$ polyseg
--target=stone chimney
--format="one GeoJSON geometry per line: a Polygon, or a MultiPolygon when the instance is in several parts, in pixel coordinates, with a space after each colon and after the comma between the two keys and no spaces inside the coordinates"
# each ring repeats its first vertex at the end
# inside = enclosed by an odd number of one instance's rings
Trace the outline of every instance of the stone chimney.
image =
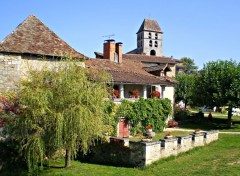
{"type": "Polygon", "coordinates": [[[120,42],[116,43],[116,52],[118,55],[118,63],[122,63],[122,44],[123,43],[120,42]]]}
{"type": "Polygon", "coordinates": [[[103,59],[109,59],[111,61],[119,63],[122,63],[122,44],[121,42],[115,43],[115,40],[109,39],[110,40],[105,40],[104,47],[103,59]]]}
{"type": "Polygon", "coordinates": [[[103,59],[109,59],[110,61],[114,61],[115,55],[115,40],[109,39],[110,40],[105,40],[104,47],[103,59]]]}

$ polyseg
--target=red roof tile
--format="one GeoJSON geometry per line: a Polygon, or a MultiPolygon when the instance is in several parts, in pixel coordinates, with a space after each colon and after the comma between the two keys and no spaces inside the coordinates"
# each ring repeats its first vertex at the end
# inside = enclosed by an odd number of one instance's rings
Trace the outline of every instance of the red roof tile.
{"type": "Polygon", "coordinates": [[[165,85],[173,84],[175,83],[170,80],[168,80],[162,77],[158,77],[148,73],[143,69],[142,69],[145,65],[140,62],[132,61],[128,60],[124,60],[121,64],[109,61],[110,60],[100,59],[89,59],[85,61],[86,65],[90,68],[100,70],[105,70],[111,74],[113,78],[114,82],[118,82],[136,84],[160,84],[165,85]]]}
{"type": "Polygon", "coordinates": [[[123,54],[123,58],[129,60],[144,62],[155,63],[163,63],[176,64],[176,60],[172,58],[168,57],[161,56],[163,57],[157,56],[151,56],[139,54],[123,54]]]}
{"type": "Polygon", "coordinates": [[[0,52],[16,53],[27,54],[33,54],[51,56],[60,56],[71,55],[72,57],[79,58],[85,58],[85,56],[75,50],[64,41],[60,38],[37,18],[35,16],[31,15],[25,20],[9,35],[0,43],[0,52]]]}

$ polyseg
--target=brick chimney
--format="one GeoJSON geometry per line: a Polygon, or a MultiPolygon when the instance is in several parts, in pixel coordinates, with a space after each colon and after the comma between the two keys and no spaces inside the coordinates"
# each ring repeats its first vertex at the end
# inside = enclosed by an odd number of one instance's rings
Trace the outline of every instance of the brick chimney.
{"type": "Polygon", "coordinates": [[[109,39],[110,40],[105,40],[104,47],[103,59],[109,59],[110,61],[114,61],[115,55],[115,40],[109,39]]]}
{"type": "Polygon", "coordinates": [[[118,63],[122,63],[122,44],[123,43],[120,42],[116,43],[116,52],[118,55],[118,63]]]}
{"type": "Polygon", "coordinates": [[[119,63],[122,63],[122,44],[121,42],[115,43],[115,40],[109,39],[110,40],[105,40],[104,47],[103,59],[109,59],[111,61],[119,63]]]}

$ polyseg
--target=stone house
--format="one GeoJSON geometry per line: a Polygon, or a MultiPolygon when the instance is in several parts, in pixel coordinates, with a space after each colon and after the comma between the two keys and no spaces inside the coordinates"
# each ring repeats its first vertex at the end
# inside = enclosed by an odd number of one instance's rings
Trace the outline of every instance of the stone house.
{"type": "MultiPolygon", "coordinates": [[[[177,84],[174,78],[176,74],[176,65],[178,64],[178,60],[174,59],[171,57],[166,57],[162,56],[162,35],[163,33],[157,22],[154,20],[145,19],[139,29],[137,33],[137,48],[125,54],[122,53],[122,43],[115,43],[115,41],[110,39],[105,41],[103,48],[103,53],[95,52],[96,59],[87,59],[85,64],[89,67],[96,69],[102,69],[108,71],[112,75],[114,82],[114,89],[119,90],[120,94],[119,98],[122,99],[130,98],[130,100],[134,100],[131,98],[131,91],[138,89],[139,93],[139,97],[150,98],[153,91],[159,91],[161,98],[169,98],[173,105],[174,99],[174,86],[177,84]]],[[[120,101],[119,99],[115,99],[116,102],[120,101]]]]}
{"type": "MultiPolygon", "coordinates": [[[[0,91],[17,90],[21,78],[22,80],[29,70],[29,67],[36,70],[45,67],[53,69],[56,64],[60,62],[62,57],[69,56],[79,60],[80,65],[89,68],[101,70],[105,70],[112,75],[114,83],[114,89],[119,90],[120,96],[114,100],[115,102],[120,103],[122,99],[128,98],[133,101],[136,99],[129,96],[131,91],[138,90],[139,94],[138,98],[151,98],[151,93],[154,91],[159,91],[162,98],[168,98],[174,103],[174,87],[176,83],[174,79],[176,72],[176,68],[177,60],[170,57],[166,57],[162,56],[162,32],[156,21],[145,19],[137,33],[137,44],[138,48],[126,54],[122,54],[122,43],[117,43],[113,40],[106,40],[103,47],[103,53],[95,52],[97,59],[89,58],[75,50],[59,37],[36,17],[32,15],[25,20],[9,35],[0,43],[0,91]]],[[[125,130],[126,124],[124,120],[120,120],[119,127],[123,126],[123,131],[125,130]]]]}
{"type": "Polygon", "coordinates": [[[29,67],[33,67],[33,69],[38,69],[44,66],[53,67],[55,62],[59,62],[59,59],[64,56],[69,55],[75,58],[81,59],[87,57],[80,53],[75,50],[64,41],[60,38],[51,30],[36,17],[32,15],[25,20],[9,35],[0,43],[0,91],[12,90],[16,90],[20,80],[27,72],[29,67]]]}

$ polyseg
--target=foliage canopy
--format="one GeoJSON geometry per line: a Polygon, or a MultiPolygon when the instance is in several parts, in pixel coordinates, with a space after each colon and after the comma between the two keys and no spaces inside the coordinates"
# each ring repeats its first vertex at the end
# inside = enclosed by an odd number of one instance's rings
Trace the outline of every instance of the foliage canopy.
{"type": "Polygon", "coordinates": [[[219,61],[208,62],[208,63],[204,65],[204,67],[201,72],[198,84],[198,88],[201,92],[202,101],[207,105],[211,106],[215,106],[219,107],[224,106],[228,106],[228,112],[229,126],[231,126],[232,107],[237,107],[240,103],[240,63],[231,60],[227,60],[223,61],[224,60],[217,60],[219,61]]]}
{"type": "Polygon", "coordinates": [[[94,142],[102,133],[103,120],[105,107],[107,103],[106,99],[109,95],[107,91],[107,85],[109,85],[111,78],[106,72],[102,72],[84,69],[83,67],[79,66],[76,61],[71,60],[69,61],[62,61],[55,65],[54,69],[49,70],[46,66],[39,71],[30,69],[27,79],[22,81],[18,97],[19,98],[17,103],[20,110],[20,114],[16,115],[12,125],[12,136],[22,139],[22,146],[25,152],[28,166],[30,172],[35,172],[38,168],[39,162],[42,167],[44,158],[52,155],[57,150],[66,149],[65,167],[69,167],[70,165],[71,156],[76,154],[76,153],[79,148],[85,153],[94,142]]]}

